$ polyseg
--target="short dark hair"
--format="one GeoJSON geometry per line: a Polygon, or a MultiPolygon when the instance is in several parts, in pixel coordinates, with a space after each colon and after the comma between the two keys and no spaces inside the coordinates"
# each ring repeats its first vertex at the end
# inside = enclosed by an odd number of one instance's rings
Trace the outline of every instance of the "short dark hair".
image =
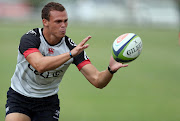
{"type": "Polygon", "coordinates": [[[61,12],[65,10],[64,6],[62,4],[54,2],[49,2],[51,3],[46,4],[42,10],[41,17],[43,19],[45,19],[49,21],[50,13],[50,11],[54,10],[58,11],[62,11],[61,12]]]}

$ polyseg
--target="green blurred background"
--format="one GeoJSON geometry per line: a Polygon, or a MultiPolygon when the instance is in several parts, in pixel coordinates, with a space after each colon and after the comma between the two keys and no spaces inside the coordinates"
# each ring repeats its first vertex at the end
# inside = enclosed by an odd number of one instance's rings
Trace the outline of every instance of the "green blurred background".
{"type": "MultiPolygon", "coordinates": [[[[160,22],[161,23],[154,22],[152,18],[146,22],[143,18],[144,23],[139,23],[136,21],[114,22],[115,19],[101,22],[93,21],[89,21],[82,19],[79,21],[71,16],[69,22],[69,27],[66,34],[73,39],[77,44],[88,35],[93,36],[88,42],[90,45],[86,51],[93,65],[95,65],[99,71],[106,70],[110,59],[112,43],[119,35],[126,33],[133,32],[140,36],[143,42],[143,49],[141,54],[138,59],[130,63],[129,62],[129,67],[120,69],[114,76],[112,80],[108,85],[108,86],[101,90],[94,87],[90,84],[78,70],[75,65],[71,65],[67,71],[59,87],[60,88],[59,95],[61,103],[60,121],[180,121],[180,87],[179,89],[180,81],[180,49],[178,36],[179,32],[178,24],[173,22],[166,23],[160,22]]],[[[28,16],[34,16],[33,19],[21,19],[21,16],[9,17],[1,17],[0,22],[0,53],[1,57],[0,62],[0,73],[1,77],[0,86],[0,121],[4,120],[5,114],[6,94],[10,84],[10,80],[14,72],[16,63],[18,47],[21,36],[29,30],[38,27],[42,27],[41,20],[40,18],[36,18],[36,14],[32,14],[28,16]]],[[[67,7],[70,12],[70,8],[66,2],[62,0],[67,7]]],[[[33,10],[39,11],[38,5],[33,10]]],[[[100,20],[107,17],[104,15],[100,20]]]]}

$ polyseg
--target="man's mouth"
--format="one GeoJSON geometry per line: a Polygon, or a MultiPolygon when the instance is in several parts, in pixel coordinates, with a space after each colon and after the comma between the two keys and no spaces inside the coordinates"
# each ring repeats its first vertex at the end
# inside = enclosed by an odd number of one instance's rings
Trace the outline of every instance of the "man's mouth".
{"type": "Polygon", "coordinates": [[[65,34],[66,32],[65,28],[64,30],[60,30],[61,33],[65,34]]]}

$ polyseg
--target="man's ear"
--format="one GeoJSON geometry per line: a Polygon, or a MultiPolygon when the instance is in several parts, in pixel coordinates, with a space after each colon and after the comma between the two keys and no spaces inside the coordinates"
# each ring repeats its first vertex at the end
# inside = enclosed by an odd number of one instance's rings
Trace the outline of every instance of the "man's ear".
{"type": "Polygon", "coordinates": [[[42,19],[42,21],[43,25],[47,27],[49,23],[50,22],[46,19],[42,19]]]}

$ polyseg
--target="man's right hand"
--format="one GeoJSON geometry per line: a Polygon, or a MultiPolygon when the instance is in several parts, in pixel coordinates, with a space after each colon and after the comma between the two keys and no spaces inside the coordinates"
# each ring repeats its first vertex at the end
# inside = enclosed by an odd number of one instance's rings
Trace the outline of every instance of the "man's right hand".
{"type": "Polygon", "coordinates": [[[84,39],[73,49],[71,51],[72,56],[74,57],[78,55],[85,49],[89,47],[89,44],[84,44],[92,37],[90,36],[89,36],[84,39]]]}

